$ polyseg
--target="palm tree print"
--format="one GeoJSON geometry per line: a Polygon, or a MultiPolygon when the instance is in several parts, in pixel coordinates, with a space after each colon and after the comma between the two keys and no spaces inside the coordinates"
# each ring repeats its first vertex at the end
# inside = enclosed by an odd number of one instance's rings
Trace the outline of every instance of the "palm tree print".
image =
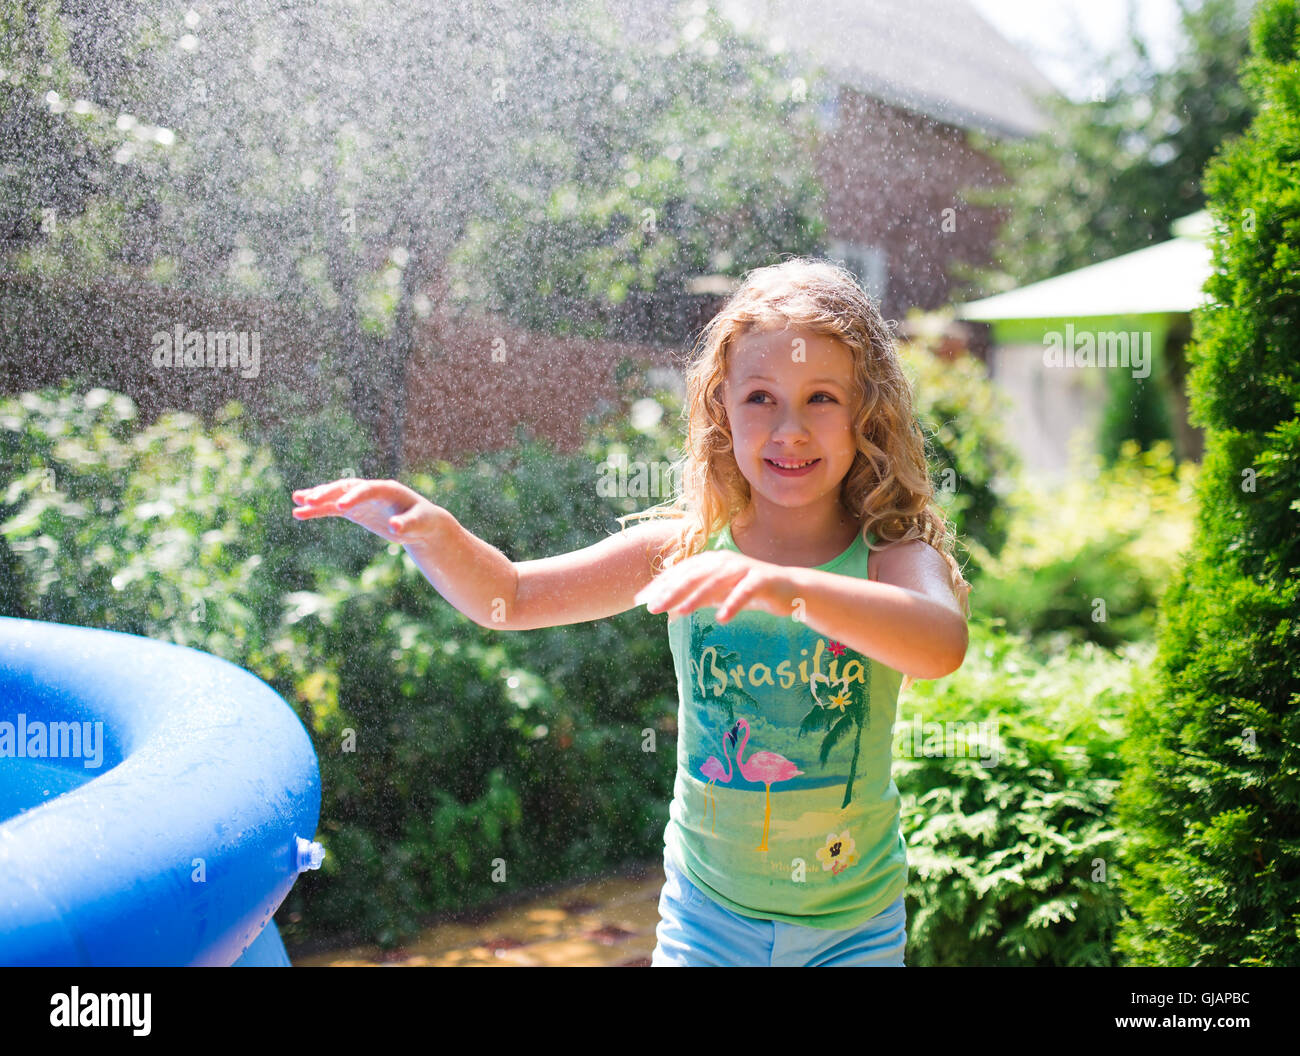
{"type": "MultiPolygon", "coordinates": [[[[706,708],[709,701],[717,702],[726,717],[721,729],[731,731],[727,734],[729,743],[734,749],[736,720],[733,702],[749,705],[757,711],[757,703],[754,697],[738,687],[729,679],[721,694],[714,698],[702,692],[700,697],[706,708]]],[[[717,628],[713,622],[693,611],[684,617],[690,620],[690,646],[688,654],[688,678],[695,677],[689,666],[692,660],[702,664],[705,647],[705,639],[717,628]]],[[[739,655],[732,651],[724,652],[719,648],[716,661],[725,669],[729,670],[740,662],[739,655]]],[[[708,789],[712,788],[717,776],[716,772],[710,776],[708,789]]],[[[716,826],[716,800],[713,804],[714,822],[716,826]]],[[[717,765],[717,760],[711,757],[705,762],[717,765]]]]}
{"type": "MultiPolygon", "coordinates": [[[[725,716],[724,729],[730,729],[736,722],[733,702],[746,705],[756,710],[759,705],[753,696],[737,686],[729,679],[721,694],[716,697],[704,695],[704,699],[711,703],[715,702],[721,706],[725,716]]],[[[701,658],[704,654],[705,638],[716,629],[716,624],[692,611],[687,617],[691,620],[689,658],[701,658]]],[[[716,662],[726,671],[740,664],[740,655],[732,651],[723,652],[719,646],[716,662]]],[[[693,678],[694,672],[688,672],[693,678]]]]}
{"type": "MultiPolygon", "coordinates": [[[[850,731],[854,730],[854,748],[841,809],[850,805],[859,756],[862,730],[870,722],[870,703],[871,661],[863,656],[864,682],[852,685],[843,677],[833,681],[823,674],[810,679],[809,687],[815,703],[799,726],[799,737],[820,730],[824,731],[818,761],[825,768],[830,752],[850,731]],[[834,692],[824,703],[818,696],[816,686],[817,681],[825,682],[834,692]]],[[[838,657],[846,650],[839,642],[831,642],[830,651],[838,657]]]]}

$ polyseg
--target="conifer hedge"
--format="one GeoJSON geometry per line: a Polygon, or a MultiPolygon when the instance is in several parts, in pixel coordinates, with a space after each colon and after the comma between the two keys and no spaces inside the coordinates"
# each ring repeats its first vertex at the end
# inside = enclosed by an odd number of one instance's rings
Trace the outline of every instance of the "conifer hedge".
{"type": "Polygon", "coordinates": [[[1226,144],[1206,170],[1205,185],[1215,226],[1213,275],[1205,287],[1216,304],[1195,314],[1188,386],[1193,420],[1206,430],[1206,452],[1198,487],[1199,506],[1193,545],[1162,601],[1154,689],[1134,707],[1125,757],[1129,768],[1118,796],[1120,826],[1128,835],[1119,881],[1131,914],[1121,924],[1117,946],[1132,964],[1182,966],[1300,966],[1300,12],[1296,0],[1263,0],[1252,22],[1252,55],[1243,68],[1243,85],[1257,103],[1257,116],[1245,135],[1226,144]]]}

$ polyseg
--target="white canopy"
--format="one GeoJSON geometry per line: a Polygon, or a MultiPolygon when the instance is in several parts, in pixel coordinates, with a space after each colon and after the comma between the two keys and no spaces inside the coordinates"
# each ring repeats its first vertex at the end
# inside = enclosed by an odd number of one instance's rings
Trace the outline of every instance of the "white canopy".
{"type": "Polygon", "coordinates": [[[1173,225],[1177,238],[994,296],[956,306],[957,318],[981,321],[995,321],[1046,318],[1070,318],[1178,312],[1190,312],[1208,299],[1201,289],[1212,271],[1211,251],[1204,240],[1209,228],[1209,214],[1202,212],[1182,218],[1173,225]]]}

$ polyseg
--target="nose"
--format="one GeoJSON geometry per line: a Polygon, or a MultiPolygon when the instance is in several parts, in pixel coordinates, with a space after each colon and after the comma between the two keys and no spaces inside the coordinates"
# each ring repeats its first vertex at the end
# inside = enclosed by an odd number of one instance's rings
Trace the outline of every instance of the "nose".
{"type": "Polygon", "coordinates": [[[786,441],[806,439],[809,434],[805,421],[802,408],[791,402],[786,404],[779,414],[777,422],[773,430],[773,439],[786,441]]]}

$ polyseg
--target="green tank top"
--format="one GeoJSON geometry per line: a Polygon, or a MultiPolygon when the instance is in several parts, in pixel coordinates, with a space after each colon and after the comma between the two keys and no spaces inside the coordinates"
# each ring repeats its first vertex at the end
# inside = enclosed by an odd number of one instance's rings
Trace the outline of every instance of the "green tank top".
{"type": "MultiPolygon", "coordinates": [[[[664,844],[673,861],[705,896],[741,915],[829,929],[857,927],[887,909],[905,890],[908,874],[905,844],[899,822],[899,794],[892,777],[892,732],[903,674],[835,642],[799,621],[747,608],[722,625],[714,623],[715,608],[701,608],[667,622],[679,693],[677,771],[664,844]]],[[[867,579],[869,550],[860,532],[847,551],[816,569],[867,579]]],[[[738,551],[727,526],[709,539],[709,548],[738,551]]]]}

